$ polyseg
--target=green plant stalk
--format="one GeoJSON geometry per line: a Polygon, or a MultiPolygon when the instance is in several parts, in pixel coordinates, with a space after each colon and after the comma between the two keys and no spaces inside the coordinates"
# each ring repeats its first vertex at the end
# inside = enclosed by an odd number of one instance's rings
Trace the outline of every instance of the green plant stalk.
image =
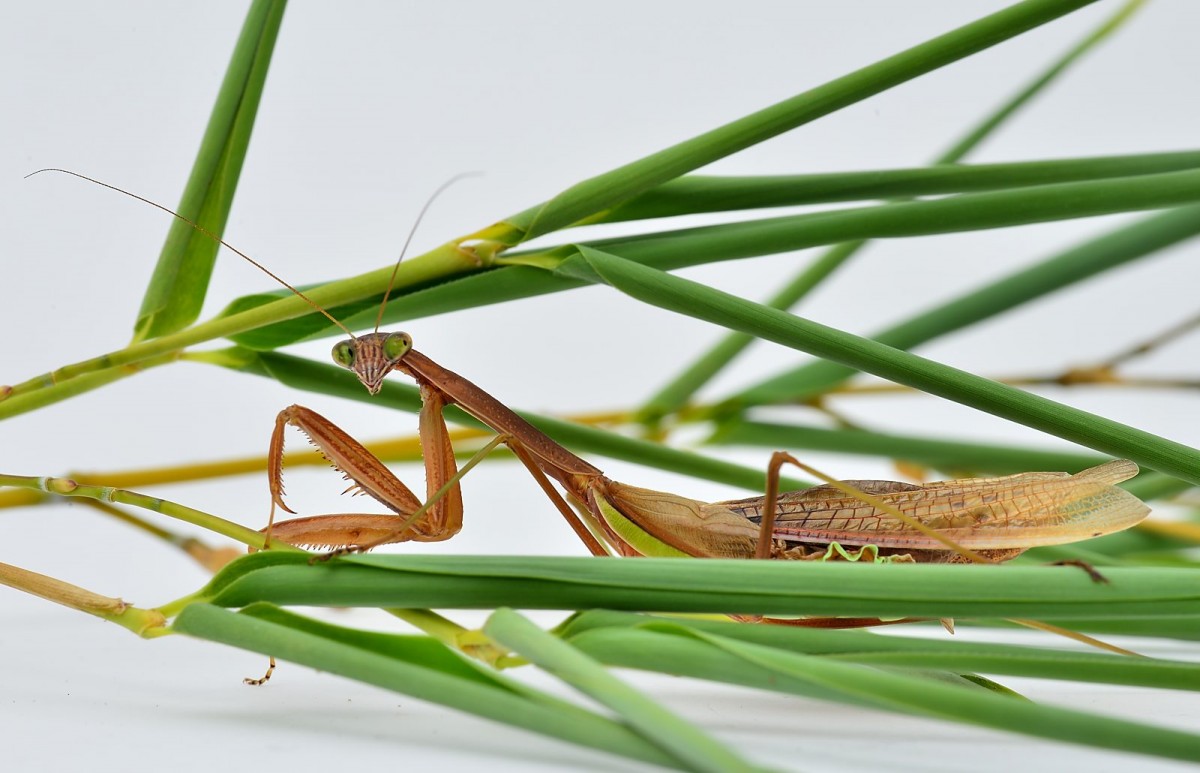
{"type": "MultiPolygon", "coordinates": [[[[740,332],[728,332],[711,348],[656,392],[638,409],[637,420],[650,427],[657,425],[668,415],[679,412],[698,391],[730,363],[756,339],[752,335],[740,332]]],[[[769,307],[789,310],[858,251],[867,241],[859,240],[835,245],[825,251],[766,302],[769,307]]]]}
{"type": "MultiPolygon", "coordinates": [[[[869,336],[874,340],[898,349],[909,349],[951,332],[959,330],[1076,283],[1193,238],[1200,233],[1200,207],[1193,206],[1166,211],[1114,230],[1069,249],[1042,262],[1004,277],[869,336]]],[[[843,383],[858,371],[832,361],[805,364],[762,381],[730,397],[725,405],[742,407],[786,401],[803,401],[824,393],[843,383]]]]}
{"type": "MultiPolygon", "coordinates": [[[[928,68],[932,60],[943,55],[949,61],[963,54],[962,47],[977,50],[1062,15],[1077,7],[1082,7],[1086,2],[1051,2],[1031,0],[1014,7],[879,64],[839,82],[839,86],[821,93],[830,95],[864,79],[862,73],[883,74],[886,81],[889,76],[887,71],[902,61],[928,68]]],[[[250,316],[234,315],[210,326],[200,325],[158,341],[155,346],[144,348],[135,345],[119,352],[55,371],[56,380],[167,352],[220,335],[227,335],[257,326],[250,316]]],[[[17,394],[37,388],[39,379],[3,391],[7,394],[17,394]]],[[[327,294],[313,300],[327,306],[336,305],[337,292],[327,288],[327,294]]],[[[300,306],[270,307],[280,315],[275,319],[295,315],[300,306]]],[[[713,138],[728,135],[728,131],[718,130],[700,145],[709,144],[713,138]]],[[[7,410],[0,404],[0,418],[11,414],[12,406],[7,410]]],[[[751,123],[770,117],[759,114],[751,123]]],[[[738,125],[739,131],[749,126],[744,122],[738,125]]],[[[345,286],[341,283],[334,283],[340,292],[345,286]]],[[[664,179],[675,176],[669,173],[664,179]]],[[[648,166],[658,166],[656,161],[648,166]]]]}
{"type": "MultiPolygon", "coordinates": [[[[787,216],[604,239],[549,248],[533,255],[533,264],[545,267],[546,259],[571,252],[572,247],[583,246],[614,252],[653,267],[664,269],[710,261],[770,254],[865,238],[897,238],[1000,228],[1061,220],[1190,205],[1200,201],[1200,169],[1125,178],[1035,186],[1022,189],[962,194],[946,198],[896,203],[787,216]]],[[[501,262],[531,257],[527,254],[505,256],[501,262]]]]}
{"type": "MultiPolygon", "coordinates": [[[[222,234],[232,203],[286,4],[285,0],[257,0],[250,8],[214,106],[177,212],[217,235],[222,234]]],[[[135,325],[134,342],[177,331],[194,322],[200,312],[215,259],[220,245],[182,220],[173,221],[147,290],[135,325]]]]}
{"type": "Polygon", "coordinates": [[[579,745],[667,767],[681,767],[678,761],[621,724],[494,674],[473,669],[469,663],[441,647],[421,646],[417,657],[405,657],[396,646],[383,644],[401,637],[364,637],[364,632],[324,624],[264,606],[252,607],[238,614],[195,602],[181,612],[173,625],[177,632],[269,655],[441,705],[579,745]],[[353,637],[354,644],[346,643],[346,637],[353,637]]]}
{"type": "Polygon", "coordinates": [[[503,608],[495,611],[484,625],[483,633],[612,710],[640,734],[680,760],[691,770],[713,772],[755,770],[753,766],[697,728],[613,676],[601,665],[567,643],[553,636],[512,610],[503,608]]]}
{"type": "Polygon", "coordinates": [[[181,355],[176,350],[111,367],[104,366],[65,380],[55,380],[53,372],[24,383],[30,388],[20,390],[10,389],[6,398],[5,387],[0,387],[0,419],[39,409],[118,381],[146,370],[176,361],[181,355]]]}
{"type": "MultiPolygon", "coordinates": [[[[981,194],[964,194],[954,198],[763,220],[594,242],[598,245],[660,268],[783,251],[864,236],[906,236],[995,227],[1164,206],[1200,199],[1200,171],[1130,177],[1116,181],[1072,183],[981,194]]],[[[0,420],[37,405],[12,399],[78,376],[178,352],[187,346],[312,313],[312,308],[304,298],[292,296],[218,318],[153,340],[140,342],[106,355],[70,365],[0,391],[0,420]]],[[[402,288],[481,268],[478,259],[450,243],[400,265],[396,285],[402,288]]],[[[382,269],[315,288],[306,293],[311,302],[328,309],[383,292],[392,269],[382,269]]],[[[568,246],[566,255],[578,250],[568,246]]]]}
{"type": "Polygon", "coordinates": [[[672,558],[598,561],[591,558],[370,554],[310,565],[304,553],[247,555],[225,568],[196,598],[221,606],[238,607],[260,601],[283,605],[488,609],[504,606],[526,609],[610,609],[696,613],[866,617],[1073,619],[1113,619],[1164,616],[1200,618],[1200,583],[1191,569],[1114,567],[1105,571],[1109,584],[1099,584],[1075,567],[850,564],[843,562],[704,560],[672,558]]]}
{"type": "MultiPolygon", "coordinates": [[[[193,524],[257,549],[264,548],[264,536],[261,532],[253,530],[214,515],[163,499],[107,486],[81,484],[67,478],[18,476],[0,474],[0,487],[6,486],[32,490],[61,496],[82,497],[108,503],[125,504],[165,515],[180,521],[193,524]]],[[[284,551],[298,551],[295,547],[276,539],[271,539],[270,549],[284,551]]]]}
{"type": "Polygon", "coordinates": [[[573,224],[658,185],[912,79],[1014,37],[1090,4],[1089,0],[1026,0],[760,111],[616,169],[574,185],[548,201],[510,217],[480,234],[510,246],[573,224]]]}
{"type": "Polygon", "coordinates": [[[1200,451],[1185,445],[1032,394],[777,310],[602,252],[581,246],[579,258],[566,262],[559,270],[573,277],[606,284],[644,302],[744,332],[841,363],[1116,456],[1127,458],[1147,467],[1200,485],[1200,451]]]}
{"type": "Polygon", "coordinates": [[[1004,107],[982,121],[955,145],[946,151],[946,157],[955,160],[963,157],[1013,114],[1051,83],[1077,60],[1118,30],[1144,5],[1144,0],[1130,0],[1061,58],[1017,93],[1004,107]]]}
{"type": "MultiPolygon", "coordinates": [[[[1120,27],[1142,4],[1142,0],[1132,0],[1043,73],[982,121],[935,160],[933,169],[926,170],[926,174],[956,176],[963,170],[952,167],[1051,83],[1077,59],[1120,27]]],[[[653,426],[666,416],[677,412],[707,383],[739,355],[755,339],[745,333],[730,332],[649,398],[638,411],[642,423],[653,426]]],[[[799,273],[766,302],[768,306],[783,310],[790,309],[866,244],[866,239],[836,244],[822,253],[810,266],[799,273]]],[[[890,195],[915,195],[932,192],[919,190],[893,191],[890,195]]],[[[685,183],[681,180],[666,185],[685,183]]]]}
{"type": "MultiPolygon", "coordinates": [[[[31,403],[13,402],[14,398],[79,377],[161,356],[172,355],[189,346],[313,313],[313,308],[304,299],[289,295],[271,303],[231,315],[217,318],[152,340],[139,342],[113,352],[63,367],[0,391],[0,420],[38,406],[31,403]]],[[[407,260],[398,268],[396,287],[425,283],[479,267],[478,261],[460,251],[454,244],[446,244],[422,255],[407,260]]],[[[391,266],[323,285],[306,293],[313,303],[328,308],[380,294],[385,290],[392,271],[391,266]]],[[[77,393],[107,383],[116,377],[92,382],[88,388],[79,387],[77,393]]]]}
{"type": "Polygon", "coordinates": [[[1183,171],[1200,165],[1200,152],[1186,151],[1147,154],[972,165],[952,165],[957,159],[941,156],[928,167],[793,175],[757,176],[714,176],[688,175],[661,185],[608,212],[604,217],[589,218],[583,225],[737,210],[877,199],[909,199],[920,196],[975,192],[1183,171]]]}
{"type": "MultiPolygon", "coordinates": [[[[583,246],[606,250],[663,270],[868,238],[917,236],[1006,227],[1200,202],[1200,170],[1108,180],[1037,186],[1016,190],[965,194],[937,200],[900,203],[762,219],[583,242],[583,246]]],[[[577,253],[579,244],[564,244],[533,252],[509,253],[492,261],[503,268],[473,273],[444,284],[393,298],[382,317],[389,324],[399,320],[579,287],[580,283],[568,277],[547,275],[544,271],[577,253]],[[530,272],[528,265],[542,270],[530,272]]],[[[253,348],[271,348],[298,340],[311,340],[337,332],[335,327],[323,320],[310,318],[260,330],[236,340],[253,348]]],[[[374,323],[378,308],[354,307],[344,319],[350,327],[374,323]]]]}
{"type": "Polygon", "coordinates": [[[677,627],[674,633],[653,633],[649,631],[595,631],[573,638],[579,648],[609,665],[659,671],[809,696],[816,690],[838,693],[841,701],[908,714],[918,714],[951,721],[962,722],[1079,744],[1192,761],[1200,761],[1200,735],[1019,700],[980,689],[967,689],[895,671],[867,668],[826,658],[816,658],[677,627]]]}
{"type": "Polygon", "coordinates": [[[749,625],[730,621],[687,619],[593,609],[573,616],[554,631],[568,642],[595,630],[643,630],[672,633],[685,628],[781,650],[866,665],[954,670],[959,672],[978,671],[1009,676],[1058,679],[1169,689],[1200,691],[1200,669],[1193,662],[1131,657],[1103,653],[1066,651],[1059,649],[936,638],[884,636],[865,630],[837,630],[771,625],[749,625]]]}

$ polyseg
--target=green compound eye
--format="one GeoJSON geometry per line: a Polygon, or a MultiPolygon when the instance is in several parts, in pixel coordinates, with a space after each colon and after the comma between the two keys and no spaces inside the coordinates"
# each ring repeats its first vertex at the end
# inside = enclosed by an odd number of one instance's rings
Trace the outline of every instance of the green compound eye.
{"type": "Polygon", "coordinates": [[[351,341],[342,341],[335,345],[332,350],[332,358],[338,364],[346,368],[352,368],[355,357],[355,351],[351,341]]]}
{"type": "Polygon", "coordinates": [[[401,332],[389,335],[385,341],[383,347],[384,355],[390,360],[397,360],[410,350],[412,346],[412,338],[406,333],[401,332]]]}

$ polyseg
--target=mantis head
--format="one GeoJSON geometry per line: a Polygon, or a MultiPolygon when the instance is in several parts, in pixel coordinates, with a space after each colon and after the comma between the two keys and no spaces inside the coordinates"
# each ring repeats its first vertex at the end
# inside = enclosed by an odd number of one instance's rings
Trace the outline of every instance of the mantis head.
{"type": "Polygon", "coordinates": [[[405,332],[389,333],[381,333],[377,332],[341,341],[333,347],[332,356],[335,363],[352,371],[373,396],[380,391],[385,377],[412,348],[412,338],[405,332]]]}

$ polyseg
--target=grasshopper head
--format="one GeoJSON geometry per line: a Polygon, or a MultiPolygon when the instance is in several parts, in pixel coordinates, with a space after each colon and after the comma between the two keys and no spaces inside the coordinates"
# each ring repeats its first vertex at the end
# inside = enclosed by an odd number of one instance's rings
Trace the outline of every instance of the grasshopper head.
{"type": "Polygon", "coordinates": [[[332,356],[336,363],[354,372],[360,381],[373,396],[380,391],[384,378],[412,348],[412,338],[405,332],[396,333],[375,333],[342,341],[333,347],[332,356]]]}

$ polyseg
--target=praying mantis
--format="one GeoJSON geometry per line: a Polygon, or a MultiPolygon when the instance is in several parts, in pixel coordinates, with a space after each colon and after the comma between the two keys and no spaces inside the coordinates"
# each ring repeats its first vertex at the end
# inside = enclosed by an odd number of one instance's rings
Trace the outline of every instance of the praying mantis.
{"type": "MultiPolygon", "coordinates": [[[[1123,530],[1142,520],[1150,511],[1143,502],[1115,485],[1139,473],[1133,461],[1115,460],[1078,473],[1030,472],[996,478],[953,480],[917,485],[888,481],[838,481],[805,490],[778,493],[780,467],[787,462],[815,472],[786,453],[776,452],[769,465],[766,496],[712,503],[620,483],[553,440],[477,385],[417,351],[407,332],[378,332],[390,288],[384,295],[373,333],[358,336],[300,291],[215,234],[160,204],[75,172],[62,171],[146,202],[185,222],[250,262],[320,312],[350,337],[333,346],[333,361],[352,371],[371,395],[379,392],[385,377],[395,370],[415,380],[423,400],[418,422],[428,489],[425,503],[354,438],[318,413],[296,404],[278,413],[268,451],[268,477],[272,505],[265,534],[293,544],[351,553],[403,541],[441,541],[453,537],[461,528],[464,511],[457,465],[442,410],[454,404],[492,429],[522,463],[590,552],[596,556],[686,556],[714,558],[806,559],[847,554],[843,545],[923,563],[1002,562],[1032,547],[1072,542],[1123,530]],[[283,499],[283,435],[288,425],[299,428],[352,484],[350,490],[367,494],[392,510],[394,515],[334,514],[303,517],[275,522],[276,507],[295,516],[283,499]]],[[[431,196],[413,225],[414,232],[428,207],[449,182],[431,196]]]]}
{"type": "Polygon", "coordinates": [[[1004,561],[1031,547],[1071,542],[1129,528],[1150,512],[1140,500],[1114,485],[1137,474],[1135,463],[1119,459],[1077,473],[1031,472],[996,478],[943,481],[922,486],[889,481],[848,481],[776,495],[780,466],[797,461],[782,451],[771,458],[767,496],[711,503],[616,482],[538,430],[479,387],[415,350],[408,333],[373,333],[339,342],[333,349],[334,361],[353,371],[368,391],[377,394],[386,375],[397,370],[417,382],[423,399],[419,423],[431,504],[424,508],[414,494],[362,445],[321,415],[295,404],[278,414],[267,463],[273,505],[292,513],[282,498],[282,435],[287,425],[297,426],[356,487],[395,511],[399,515],[322,515],[271,523],[266,531],[290,543],[362,551],[393,542],[447,540],[461,528],[463,507],[455,476],[456,464],[441,410],[453,403],[500,434],[594,556],[609,555],[606,544],[621,555],[802,559],[825,555],[830,545],[875,546],[882,555],[905,555],[918,562],[1004,561]],[[582,520],[547,479],[554,478],[580,507],[582,520]]]}

